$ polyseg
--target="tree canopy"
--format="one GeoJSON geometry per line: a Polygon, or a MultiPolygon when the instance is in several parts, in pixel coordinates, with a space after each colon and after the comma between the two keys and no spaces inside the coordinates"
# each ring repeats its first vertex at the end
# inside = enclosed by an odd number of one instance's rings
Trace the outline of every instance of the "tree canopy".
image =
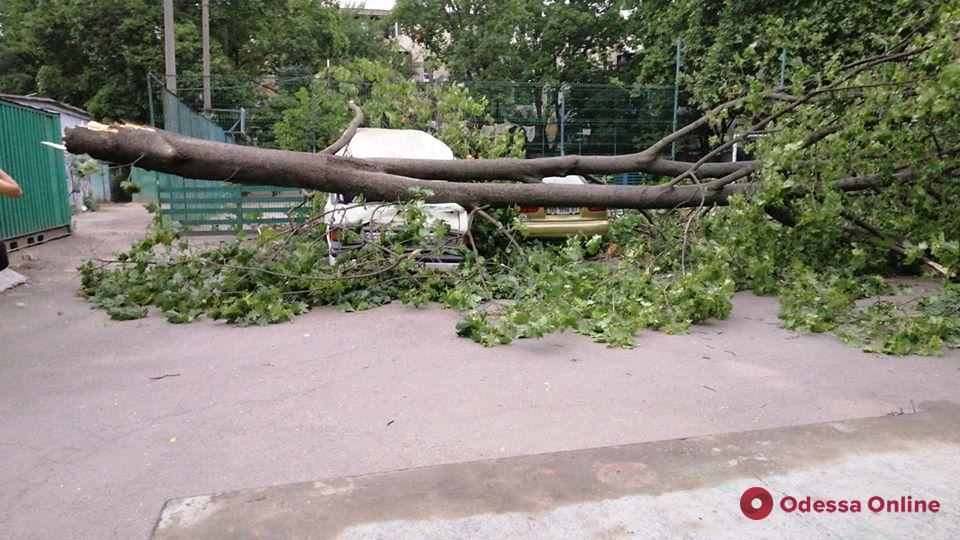
{"type": "MultiPolygon", "coordinates": [[[[454,81],[493,80],[600,83],[615,80],[645,84],[672,84],[676,39],[683,40],[683,90],[697,106],[707,106],[726,94],[735,93],[746,75],[776,83],[780,70],[780,53],[786,49],[790,77],[802,66],[821,67],[833,59],[850,59],[891,46],[929,17],[936,2],[925,0],[807,2],[799,0],[772,3],[755,0],[704,2],[693,0],[576,0],[565,2],[534,0],[399,0],[389,19],[427,48],[432,66],[445,65],[454,81]]],[[[0,93],[37,93],[87,108],[98,118],[146,120],[145,75],[163,73],[162,6],[154,0],[8,0],[0,9],[0,93]]],[[[384,39],[387,28],[329,0],[211,0],[212,59],[214,76],[318,73],[330,62],[337,64],[354,58],[387,59],[393,56],[384,39]]],[[[178,72],[199,74],[201,61],[199,0],[176,0],[178,72]]]]}
{"type": "MultiPolygon", "coordinates": [[[[146,74],[163,74],[162,3],[151,0],[106,0],[93,2],[77,0],[8,0],[0,9],[0,92],[22,94],[37,93],[88,109],[97,119],[147,120],[146,74]]],[[[214,0],[210,2],[212,71],[217,77],[239,73],[254,76],[265,74],[314,73],[333,60],[351,57],[380,57],[390,55],[384,36],[372,23],[340,8],[333,0],[214,0]]],[[[175,1],[178,73],[200,73],[201,59],[200,1],[175,1]]]]}
{"type": "Polygon", "coordinates": [[[637,53],[631,58],[629,69],[639,83],[673,83],[676,44],[678,39],[682,42],[682,90],[691,95],[696,105],[706,106],[740,90],[745,79],[757,78],[773,86],[779,82],[782,52],[786,51],[786,74],[789,79],[800,77],[800,68],[826,69],[831,62],[850,61],[891,48],[911,33],[919,31],[934,21],[939,3],[927,0],[838,0],[826,2],[797,0],[771,2],[762,0],[729,0],[714,2],[694,0],[632,0],[623,37],[637,53]]]}
{"type": "Polygon", "coordinates": [[[455,85],[419,85],[387,64],[366,59],[360,59],[323,69],[312,83],[314,88],[302,88],[294,94],[295,103],[282,111],[282,119],[272,127],[277,146],[284,149],[306,151],[324,147],[333,142],[341,128],[347,124],[349,112],[343,104],[354,101],[363,105],[367,126],[400,129],[425,129],[443,140],[460,159],[469,156],[522,156],[522,136],[503,133],[496,136],[482,136],[474,127],[487,121],[484,101],[470,95],[465,88],[455,85]]]}
{"type": "Polygon", "coordinates": [[[433,53],[437,61],[448,69],[454,80],[501,80],[542,82],[563,81],[596,82],[598,75],[612,67],[626,31],[621,0],[574,0],[563,2],[532,0],[399,0],[391,14],[391,21],[399,23],[403,30],[433,53]]]}

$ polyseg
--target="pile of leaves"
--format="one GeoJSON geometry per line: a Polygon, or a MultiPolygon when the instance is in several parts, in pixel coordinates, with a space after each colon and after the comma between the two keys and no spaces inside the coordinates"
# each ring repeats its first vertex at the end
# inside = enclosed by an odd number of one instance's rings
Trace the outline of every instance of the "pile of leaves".
{"type": "Polygon", "coordinates": [[[638,240],[628,243],[616,260],[602,256],[612,245],[598,235],[589,239],[575,237],[558,244],[527,243],[520,251],[492,236],[522,234],[522,225],[510,210],[497,213],[508,231],[477,221],[472,234],[476,252],[465,246],[458,248],[466,259],[454,273],[425,269],[417,261],[418,246],[433,245],[450,230],[442,223],[430,224],[422,202],[403,204],[403,227],[383,233],[377,240],[338,257],[334,265],[328,261],[324,226],[317,218],[283,232],[267,230],[251,238],[240,237],[212,249],[194,249],[178,230],[157,219],[146,235],[114,260],[85,261],[80,269],[84,297],[119,320],[145,317],[151,305],[158,307],[171,323],[186,323],[203,316],[245,325],[284,322],[316,305],[336,305],[347,311],[365,309],[395,301],[418,305],[436,301],[467,313],[456,331],[487,345],[569,329],[591,336],[604,343],[631,347],[635,333],[645,327],[680,332],[695,322],[728,315],[734,283],[721,261],[680,272],[657,247],[638,240]]]}
{"type": "MultiPolygon", "coordinates": [[[[505,231],[479,219],[473,223],[473,245],[459,248],[466,260],[452,273],[423,268],[413,255],[419,246],[433,245],[449,231],[444,224],[429,224],[423,203],[405,203],[402,211],[404,226],[337,258],[335,265],[328,260],[324,225],[316,218],[283,231],[267,230],[210,248],[192,247],[177,229],[157,218],[146,235],[114,260],[85,261],[80,268],[83,296],[118,321],[145,317],[153,305],[172,323],[187,323],[203,317],[239,324],[267,324],[287,321],[317,305],[334,305],[345,311],[368,309],[395,301],[417,306],[437,302],[464,313],[456,333],[488,346],[570,329],[612,346],[631,347],[642,328],[681,333],[692,324],[714,318],[723,319],[731,312],[733,292],[751,286],[756,292],[781,294],[783,326],[799,331],[832,332],[867,350],[898,354],[935,354],[960,342],[960,286],[948,282],[903,304],[887,299],[858,308],[856,300],[894,292],[889,280],[877,274],[849,275],[838,269],[816,273],[796,259],[787,279],[761,275],[763,263],[706,236],[710,230],[742,229],[752,208],[743,200],[727,213],[701,217],[692,228],[687,219],[670,212],[626,212],[615,219],[610,235],[548,243],[525,239],[519,251],[505,235],[522,238],[523,224],[512,210],[495,212],[505,231]]],[[[881,246],[873,254],[884,257],[881,246]]]]}

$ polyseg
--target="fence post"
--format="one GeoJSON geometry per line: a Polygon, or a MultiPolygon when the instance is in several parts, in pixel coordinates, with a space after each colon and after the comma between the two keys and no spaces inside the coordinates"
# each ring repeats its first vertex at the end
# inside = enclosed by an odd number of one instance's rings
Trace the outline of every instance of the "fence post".
{"type": "Polygon", "coordinates": [[[235,225],[237,233],[242,232],[244,228],[243,205],[242,196],[242,192],[238,190],[231,190],[231,191],[235,198],[236,216],[236,223],[235,225]]]}
{"type": "Polygon", "coordinates": [[[151,74],[148,73],[146,77],[148,96],[149,107],[150,123],[151,127],[156,127],[155,116],[155,109],[154,100],[152,92],[152,87],[151,74]]]}
{"type": "MultiPolygon", "coordinates": [[[[676,44],[675,67],[674,103],[673,105],[672,126],[672,133],[677,130],[679,100],[679,85],[681,69],[681,50],[682,42],[681,38],[678,38],[676,44]]],[[[675,159],[676,155],[676,140],[671,145],[671,159],[675,159]]]]}
{"type": "Polygon", "coordinates": [[[780,65],[780,79],[779,84],[782,88],[785,84],[785,74],[787,58],[787,52],[786,48],[783,48],[781,53],[780,60],[781,60],[780,65]]]}
{"type": "Polygon", "coordinates": [[[559,152],[560,156],[565,156],[565,106],[564,83],[560,83],[558,89],[558,98],[560,106],[559,131],[559,152]]]}

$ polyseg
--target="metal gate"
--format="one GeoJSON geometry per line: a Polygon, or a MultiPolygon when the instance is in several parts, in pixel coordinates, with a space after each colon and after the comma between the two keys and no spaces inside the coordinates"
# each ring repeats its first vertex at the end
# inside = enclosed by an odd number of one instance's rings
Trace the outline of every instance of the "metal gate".
{"type": "MultiPolygon", "coordinates": [[[[310,209],[306,203],[312,192],[305,190],[272,186],[242,186],[225,182],[183,178],[175,175],[134,169],[133,179],[148,188],[155,187],[161,216],[179,224],[188,235],[222,235],[254,230],[261,226],[273,226],[283,223],[294,223],[304,220],[310,209]]],[[[191,109],[176,96],[160,86],[158,81],[149,79],[151,88],[151,123],[156,126],[161,120],[164,129],[191,137],[233,144],[238,144],[234,137],[212,121],[191,109]],[[154,110],[153,89],[155,84],[159,91],[162,113],[158,116],[154,110]]]]}
{"type": "Polygon", "coordinates": [[[61,136],[59,116],[9,102],[0,100],[0,168],[8,172],[20,185],[24,193],[22,197],[15,200],[0,196],[0,240],[4,240],[11,250],[69,234],[71,218],[63,151],[40,143],[44,141],[59,143],[61,136]]]}

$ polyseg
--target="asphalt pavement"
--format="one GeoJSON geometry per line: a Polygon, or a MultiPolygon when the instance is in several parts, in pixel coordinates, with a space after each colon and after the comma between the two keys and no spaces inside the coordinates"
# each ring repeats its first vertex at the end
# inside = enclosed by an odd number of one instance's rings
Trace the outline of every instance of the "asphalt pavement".
{"type": "Polygon", "coordinates": [[[569,332],[488,349],[454,334],[458,313],[435,306],[417,308],[395,305],[353,314],[322,307],[283,325],[242,328],[205,320],[186,325],[170,325],[158,313],[137,321],[115,322],[77,297],[76,265],[84,256],[108,256],[142,233],[150,217],[141,206],[105,205],[101,211],[78,216],[75,236],[10,254],[14,269],[31,281],[0,294],[0,538],[142,538],[149,535],[166,500],[246,489],[455,463],[595,448],[910,413],[926,402],[960,402],[960,355],[955,350],[940,358],[882,356],[858,352],[828,335],[800,335],[778,328],[776,299],[738,293],[729,319],[696,326],[686,335],[641,333],[636,349],[611,349],[569,332]]]}

